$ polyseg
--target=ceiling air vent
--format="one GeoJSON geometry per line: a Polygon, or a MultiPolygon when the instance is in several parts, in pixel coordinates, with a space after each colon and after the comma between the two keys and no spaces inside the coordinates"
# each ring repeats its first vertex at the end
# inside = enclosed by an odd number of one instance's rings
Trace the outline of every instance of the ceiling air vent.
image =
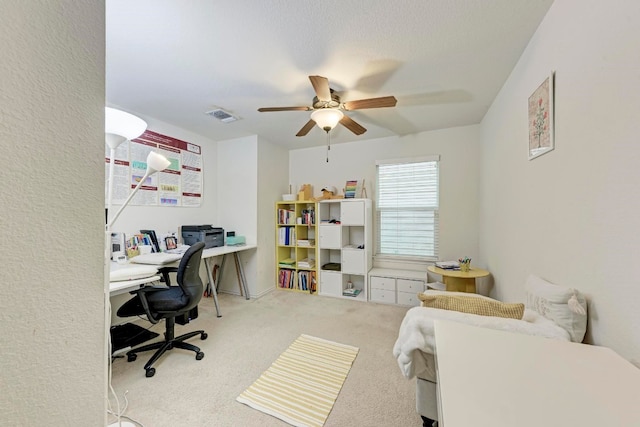
{"type": "Polygon", "coordinates": [[[221,109],[216,109],[209,111],[205,112],[205,114],[215,118],[220,121],[224,123],[229,123],[238,120],[238,118],[229,113],[228,112],[221,109]]]}

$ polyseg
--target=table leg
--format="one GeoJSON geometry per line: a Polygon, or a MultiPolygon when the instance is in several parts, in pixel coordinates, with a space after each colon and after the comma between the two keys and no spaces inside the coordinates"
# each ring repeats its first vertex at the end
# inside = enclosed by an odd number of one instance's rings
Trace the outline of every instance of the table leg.
{"type": "Polygon", "coordinates": [[[472,293],[476,293],[476,289],[475,278],[462,278],[456,277],[444,276],[443,279],[447,291],[462,292],[472,293]]]}
{"type": "Polygon", "coordinates": [[[217,294],[216,284],[213,278],[211,264],[212,261],[209,259],[205,259],[204,261],[209,282],[217,314],[217,317],[221,317],[218,301],[217,294]]]}
{"type": "Polygon", "coordinates": [[[236,268],[237,268],[240,275],[241,283],[241,285],[244,291],[245,299],[248,300],[250,299],[248,288],[246,281],[246,279],[240,258],[238,252],[234,252],[234,256],[236,264],[236,268]]]}

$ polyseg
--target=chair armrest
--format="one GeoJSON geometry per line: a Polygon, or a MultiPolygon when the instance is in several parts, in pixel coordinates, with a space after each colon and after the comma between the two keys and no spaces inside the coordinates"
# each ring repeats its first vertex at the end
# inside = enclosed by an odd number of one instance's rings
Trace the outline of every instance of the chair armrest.
{"type": "Polygon", "coordinates": [[[165,286],[148,286],[129,292],[132,294],[136,294],[140,300],[149,321],[153,324],[159,323],[160,318],[156,319],[151,312],[146,295],[149,293],[153,293],[161,290],[165,290],[168,288],[165,286]]]}
{"type": "Polygon", "coordinates": [[[177,273],[179,268],[175,267],[164,267],[159,269],[158,268],[158,272],[163,275],[162,276],[163,281],[168,285],[166,286],[171,286],[171,281],[169,275],[169,273],[177,273]]]}

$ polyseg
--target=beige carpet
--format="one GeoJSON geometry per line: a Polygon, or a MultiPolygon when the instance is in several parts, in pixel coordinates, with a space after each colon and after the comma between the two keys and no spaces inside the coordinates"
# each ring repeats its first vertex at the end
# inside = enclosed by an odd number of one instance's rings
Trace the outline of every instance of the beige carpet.
{"type": "Polygon", "coordinates": [[[249,388],[247,388],[236,400],[258,410],[283,420],[292,425],[299,427],[323,427],[358,352],[358,348],[302,334],[249,388]]]}
{"type": "MultiPolygon", "coordinates": [[[[275,290],[261,298],[248,301],[241,297],[224,294],[220,295],[221,318],[216,318],[213,301],[210,297],[199,304],[199,318],[185,326],[176,325],[176,334],[197,329],[205,329],[209,337],[203,341],[196,337],[188,341],[201,348],[206,356],[198,362],[192,353],[177,349],[172,350],[157,362],[155,377],[146,378],[143,366],[151,355],[140,354],[134,363],[118,358],[113,364],[112,384],[123,407],[126,391],[128,404],[125,414],[147,427],[235,427],[239,426],[288,427],[288,423],[237,402],[235,398],[247,389],[302,333],[359,348],[359,352],[325,423],[325,427],[365,426],[396,427],[420,427],[422,423],[415,409],[415,381],[405,380],[391,352],[407,307],[377,304],[275,290]]],[[[151,330],[162,334],[165,325],[161,322],[151,330]]],[[[112,408],[116,403],[111,395],[112,408]]]]}

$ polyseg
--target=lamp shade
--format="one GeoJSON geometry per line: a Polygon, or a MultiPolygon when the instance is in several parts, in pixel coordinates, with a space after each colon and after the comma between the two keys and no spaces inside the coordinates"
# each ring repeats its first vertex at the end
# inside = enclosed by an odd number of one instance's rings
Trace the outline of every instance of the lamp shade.
{"type": "Polygon", "coordinates": [[[138,117],[129,113],[109,107],[105,107],[105,132],[107,135],[107,142],[110,146],[114,143],[118,145],[125,140],[131,140],[141,135],[147,129],[147,123],[138,117]]]}
{"type": "Polygon", "coordinates": [[[150,175],[156,172],[165,170],[171,163],[167,158],[153,151],[150,151],[147,157],[147,175],[150,175]]]}
{"type": "Polygon", "coordinates": [[[327,132],[333,129],[344,116],[340,110],[332,108],[322,108],[312,112],[310,117],[318,126],[327,132]]]}

